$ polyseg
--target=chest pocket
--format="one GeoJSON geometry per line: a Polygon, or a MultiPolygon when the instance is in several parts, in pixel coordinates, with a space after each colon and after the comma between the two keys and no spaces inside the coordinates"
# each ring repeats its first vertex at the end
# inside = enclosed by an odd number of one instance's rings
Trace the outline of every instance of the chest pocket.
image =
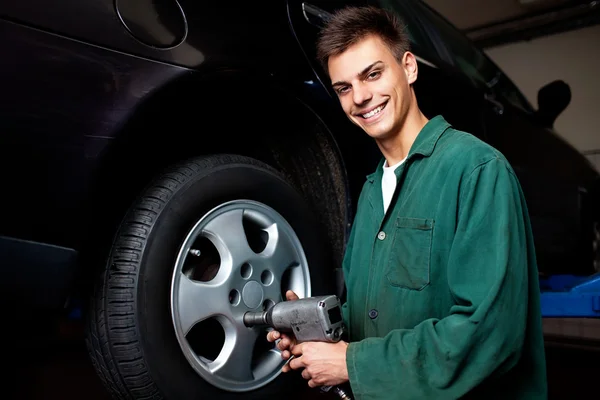
{"type": "Polygon", "coordinates": [[[393,286],[405,288],[413,290],[420,290],[427,286],[430,282],[430,262],[434,221],[431,219],[426,219],[399,217],[397,219],[385,274],[387,281],[393,286]]]}

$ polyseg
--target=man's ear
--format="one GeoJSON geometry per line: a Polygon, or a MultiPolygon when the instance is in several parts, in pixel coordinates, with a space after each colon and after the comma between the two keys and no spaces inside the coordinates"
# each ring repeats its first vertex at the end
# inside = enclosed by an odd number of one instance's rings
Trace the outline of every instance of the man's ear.
{"type": "Polygon", "coordinates": [[[403,55],[403,60],[402,64],[406,74],[407,78],[409,84],[413,84],[417,80],[418,72],[418,66],[416,58],[414,54],[408,51],[403,55]]]}

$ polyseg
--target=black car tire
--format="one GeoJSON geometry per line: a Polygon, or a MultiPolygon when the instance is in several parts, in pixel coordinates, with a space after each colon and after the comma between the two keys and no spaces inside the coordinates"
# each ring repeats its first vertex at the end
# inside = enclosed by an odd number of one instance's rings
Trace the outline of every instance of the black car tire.
{"type": "Polygon", "coordinates": [[[247,392],[233,392],[217,388],[201,378],[191,366],[183,353],[176,336],[170,306],[171,279],[177,254],[186,235],[198,220],[210,210],[231,200],[246,199],[264,204],[274,209],[288,222],[301,242],[310,273],[311,295],[334,293],[329,264],[331,259],[325,242],[320,234],[317,222],[301,195],[272,168],[256,160],[236,155],[215,155],[194,159],[172,167],[156,179],[135,202],[123,220],[116,235],[106,264],[95,286],[88,317],[87,330],[87,344],[93,364],[103,382],[114,397],[126,399],[240,399],[290,398],[307,387],[306,382],[295,372],[280,375],[265,386],[247,392]]]}

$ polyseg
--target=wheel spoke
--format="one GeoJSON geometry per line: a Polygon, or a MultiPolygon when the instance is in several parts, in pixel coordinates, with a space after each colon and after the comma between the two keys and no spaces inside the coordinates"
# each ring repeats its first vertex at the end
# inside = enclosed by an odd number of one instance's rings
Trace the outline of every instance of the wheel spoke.
{"type": "Polygon", "coordinates": [[[184,337],[196,323],[213,316],[222,315],[228,316],[231,312],[229,306],[227,288],[222,284],[216,284],[200,282],[191,280],[185,275],[181,273],[178,287],[177,300],[179,319],[184,337]]]}
{"type": "Polygon", "coordinates": [[[203,229],[203,233],[208,236],[213,236],[217,243],[213,242],[217,248],[221,257],[221,270],[225,266],[233,266],[240,265],[254,254],[249,245],[243,225],[243,216],[244,212],[241,208],[223,213],[208,223],[203,229]]]}
{"type": "Polygon", "coordinates": [[[275,349],[271,349],[264,356],[261,362],[255,367],[254,372],[255,377],[262,377],[268,375],[272,371],[281,368],[282,362],[281,352],[275,349]]]}
{"type": "Polygon", "coordinates": [[[295,246],[287,235],[279,229],[278,224],[273,224],[266,230],[269,234],[269,241],[265,250],[264,254],[268,260],[268,265],[278,281],[280,279],[284,272],[291,266],[300,264],[300,259],[295,246]]]}
{"type": "Polygon", "coordinates": [[[252,368],[252,359],[254,347],[258,336],[258,330],[244,327],[235,326],[228,321],[225,323],[226,339],[221,353],[211,365],[211,369],[213,373],[228,379],[241,382],[255,380],[252,368]]]}
{"type": "Polygon", "coordinates": [[[299,296],[303,292],[302,287],[303,273],[300,267],[302,259],[297,252],[293,242],[277,224],[273,224],[267,230],[269,234],[269,240],[266,249],[263,253],[266,259],[267,268],[274,274],[274,281],[272,285],[265,287],[265,297],[277,302],[281,294],[283,276],[287,271],[290,275],[287,284],[293,284],[288,288],[294,290],[299,296]]]}

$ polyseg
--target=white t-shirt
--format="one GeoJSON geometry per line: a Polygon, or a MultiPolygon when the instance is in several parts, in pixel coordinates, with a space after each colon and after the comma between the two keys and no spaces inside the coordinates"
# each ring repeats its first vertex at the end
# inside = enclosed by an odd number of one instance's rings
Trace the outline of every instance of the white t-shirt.
{"type": "Polygon", "coordinates": [[[396,187],[397,179],[395,174],[395,170],[404,162],[406,158],[392,166],[388,166],[387,160],[385,161],[383,166],[382,187],[383,202],[384,210],[384,214],[386,213],[390,203],[396,187]]]}

